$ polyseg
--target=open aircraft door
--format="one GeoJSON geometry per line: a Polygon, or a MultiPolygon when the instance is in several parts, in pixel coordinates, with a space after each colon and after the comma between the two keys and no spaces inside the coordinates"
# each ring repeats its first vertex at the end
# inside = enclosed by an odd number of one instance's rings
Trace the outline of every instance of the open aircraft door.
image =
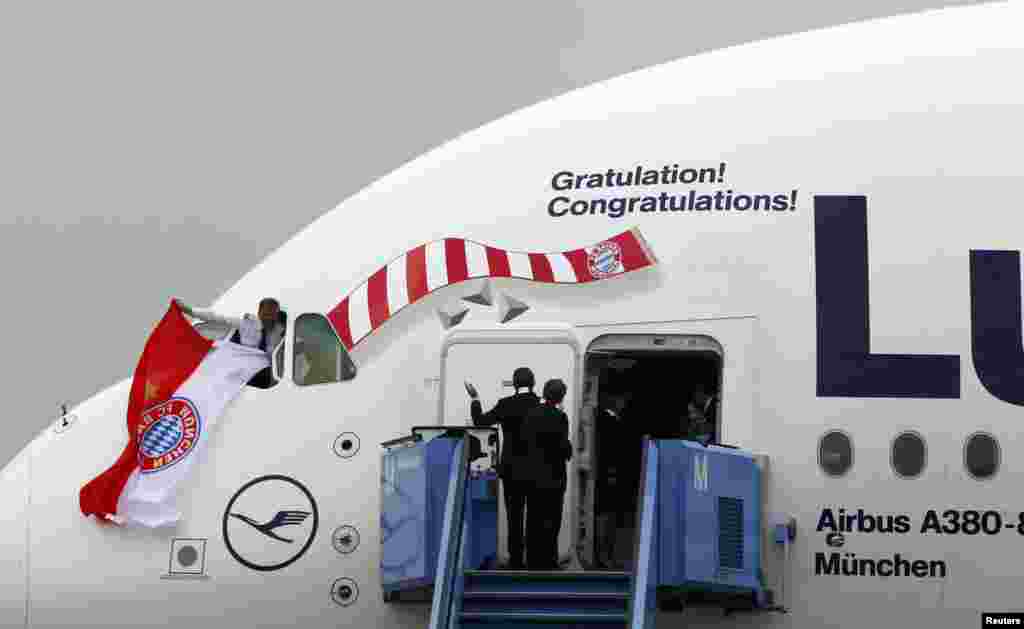
{"type": "MultiPolygon", "coordinates": [[[[576,420],[581,363],[581,345],[571,327],[558,325],[544,326],[534,325],[529,327],[463,328],[450,332],[443,342],[441,350],[441,395],[439,401],[439,423],[445,425],[471,425],[470,400],[463,384],[468,380],[478,389],[484,412],[489,411],[500,398],[513,394],[512,375],[515,368],[528,367],[534,372],[536,383],[535,392],[540,396],[546,380],[558,378],[565,382],[568,389],[563,407],[569,419],[571,440],[576,431],[576,420]]],[[[570,461],[562,525],[559,537],[559,555],[562,560],[572,557],[573,534],[576,524],[573,507],[576,488],[570,461]]],[[[503,496],[498,497],[498,552],[501,563],[508,562],[507,539],[507,523],[503,496]]]]}
{"type": "MultiPolygon", "coordinates": [[[[722,443],[748,449],[757,449],[754,439],[757,375],[755,353],[755,345],[758,321],[755,315],[723,318],[668,322],[603,325],[599,324],[575,326],[575,331],[585,354],[647,353],[651,354],[692,352],[696,351],[717,353],[721,360],[721,370],[718,379],[720,400],[718,406],[718,440],[722,443]]],[[[685,413],[687,382],[678,382],[678,387],[666,395],[678,401],[681,413],[685,413]]],[[[579,400],[584,406],[589,402],[596,403],[597,390],[586,388],[586,383],[580,382],[584,390],[590,390],[593,397],[579,400]]]]}
{"type": "MultiPolygon", "coordinates": [[[[576,520],[574,544],[581,562],[586,568],[594,564],[600,542],[596,524],[595,499],[603,467],[597,457],[596,445],[598,441],[595,418],[601,396],[602,382],[608,382],[607,369],[626,371],[641,363],[640,375],[625,381],[643,385],[633,394],[643,403],[640,407],[641,416],[628,418],[632,425],[644,424],[643,431],[670,433],[687,424],[687,406],[698,380],[718,393],[715,433],[716,443],[757,450],[755,435],[757,399],[757,378],[755,348],[758,320],[752,316],[743,316],[645,323],[601,324],[583,324],[573,327],[583,348],[576,430],[571,437],[576,451],[572,465],[577,492],[574,496],[576,520]]],[[[633,545],[621,539],[617,545],[628,554],[633,545]]]]}

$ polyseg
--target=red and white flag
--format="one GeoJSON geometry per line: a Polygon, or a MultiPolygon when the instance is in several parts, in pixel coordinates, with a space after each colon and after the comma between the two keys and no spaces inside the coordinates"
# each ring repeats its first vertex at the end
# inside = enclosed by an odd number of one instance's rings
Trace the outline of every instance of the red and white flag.
{"type": "Polygon", "coordinates": [[[420,245],[382,267],[331,310],[328,315],[345,347],[350,350],[401,310],[440,288],[476,278],[514,278],[546,283],[579,284],[608,279],[657,264],[655,256],[638,229],[633,228],[598,243],[568,251],[543,253],[511,251],[460,238],[447,238],[420,245]]]}
{"type": "Polygon", "coordinates": [[[128,443],[120,457],[111,468],[84,486],[80,492],[81,513],[120,523],[157,527],[175,524],[181,518],[175,506],[175,493],[179,482],[186,476],[223,411],[255,374],[270,364],[264,351],[225,341],[211,341],[198,334],[173,301],[166,314],[148,339],[134,374],[127,410],[128,443]]]}

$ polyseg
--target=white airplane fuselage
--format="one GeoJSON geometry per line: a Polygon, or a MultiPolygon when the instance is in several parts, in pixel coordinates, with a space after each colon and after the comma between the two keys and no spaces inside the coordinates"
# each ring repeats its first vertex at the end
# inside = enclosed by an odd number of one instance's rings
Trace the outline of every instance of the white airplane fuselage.
{"type": "MultiPolygon", "coordinates": [[[[658,262],[650,267],[583,285],[493,277],[494,307],[461,301],[481,286],[479,278],[442,287],[394,315],[350,351],[358,372],[352,380],[311,386],[295,384],[291,324],[285,341],[282,379],[270,390],[245,389],[221,419],[178,497],[183,521],[172,531],[104,527],[78,512],[78,490],[112,463],[124,446],[128,379],[73,408],[74,424],[46,430],[5,467],[0,486],[7,515],[0,519],[0,626],[264,626],[413,628],[426,626],[430,605],[383,602],[380,569],[380,444],[424,424],[468,424],[469,404],[461,383],[472,380],[487,407],[510,391],[500,383],[522,359],[531,361],[538,378],[564,377],[574,443],[587,402],[587,353],[613,335],[675,339],[712,339],[721,348],[719,440],[771,457],[765,512],[794,516],[798,535],[786,559],[770,544],[763,550],[766,572],[790,611],[729,617],[705,609],[681,612],[695,628],[761,624],[790,627],[962,627],[977,624],[979,612],[1020,610],[1024,508],[1018,497],[1024,448],[1016,437],[1024,395],[1024,353],[1020,348],[1021,165],[1024,47],[1018,33],[1024,6],[1018,2],[941,11],[837,28],[732,48],[638,72],[519,111],[426,154],[341,204],[257,266],[214,305],[227,314],[252,311],[260,297],[273,293],[291,316],[328,312],[379,269],[407,251],[442,238],[462,238],[511,251],[560,252],[591,245],[636,226],[658,262]],[[297,480],[315,500],[316,514],[293,527],[299,543],[317,526],[308,549],[280,570],[255,570],[238,559],[259,555],[258,543],[287,544],[253,534],[228,549],[224,534],[228,504],[247,483],[268,474],[297,480]],[[1000,450],[995,475],[978,480],[964,467],[968,439],[979,432],[994,438],[1000,450]],[[819,460],[820,441],[830,431],[843,431],[852,445],[852,462],[840,476],[828,476],[819,460]],[[926,445],[923,471],[904,479],[893,468],[893,440],[910,431],[926,445]],[[167,578],[175,560],[172,539],[202,539],[202,578],[167,578]],[[458,302],[470,312],[447,331],[436,312],[458,302]],[[358,532],[356,549],[341,553],[332,540],[341,526],[358,532]],[[355,584],[358,594],[345,606],[331,598],[338,578],[355,584]],[[501,324],[499,302],[510,296],[529,309],[501,324]],[[655,184],[625,185],[638,169],[659,173],[655,184]]],[[[578,481],[570,482],[561,545],[568,554],[575,546],[578,481]]],[[[266,521],[288,506],[271,495],[244,508],[254,521],[266,521]]],[[[680,390],[664,390],[665,405],[686,406],[680,390]]]]}

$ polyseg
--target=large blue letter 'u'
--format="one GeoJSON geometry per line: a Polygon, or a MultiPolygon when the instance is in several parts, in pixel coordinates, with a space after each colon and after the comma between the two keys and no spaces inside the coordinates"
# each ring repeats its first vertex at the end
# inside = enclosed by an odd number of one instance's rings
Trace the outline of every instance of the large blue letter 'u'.
{"type": "Polygon", "coordinates": [[[1012,404],[1024,406],[1024,349],[1022,341],[1020,253],[1015,251],[972,251],[970,263],[971,281],[972,356],[976,373],[983,386],[996,398],[1012,404]]]}

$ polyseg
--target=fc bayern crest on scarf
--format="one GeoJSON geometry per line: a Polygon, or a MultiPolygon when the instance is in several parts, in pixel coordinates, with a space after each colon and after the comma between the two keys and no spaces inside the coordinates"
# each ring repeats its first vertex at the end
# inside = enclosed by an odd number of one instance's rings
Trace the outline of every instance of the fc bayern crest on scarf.
{"type": "Polygon", "coordinates": [[[589,270],[595,279],[602,279],[622,272],[622,251],[618,244],[612,241],[605,241],[593,247],[588,253],[587,259],[589,270]]]}
{"type": "Polygon", "coordinates": [[[201,431],[201,422],[198,413],[192,403],[183,398],[172,398],[144,412],[140,429],[140,442],[139,457],[141,473],[158,472],[184,459],[195,447],[201,431]]]}

